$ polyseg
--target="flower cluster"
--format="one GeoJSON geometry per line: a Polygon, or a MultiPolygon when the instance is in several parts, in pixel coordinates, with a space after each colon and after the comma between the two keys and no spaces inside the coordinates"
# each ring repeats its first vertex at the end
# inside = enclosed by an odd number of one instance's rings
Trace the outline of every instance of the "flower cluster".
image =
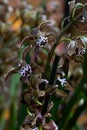
{"type": "Polygon", "coordinates": [[[77,62],[83,62],[84,61],[83,54],[85,54],[86,50],[86,48],[87,38],[84,36],[79,37],[81,36],[79,36],[77,37],[72,39],[68,45],[67,50],[68,55],[71,57],[73,58],[71,59],[73,59],[77,62]]]}
{"type": "Polygon", "coordinates": [[[24,128],[25,130],[27,124],[27,128],[31,130],[39,130],[39,128],[44,128],[46,130],[58,130],[58,127],[53,120],[52,120],[48,122],[45,120],[50,117],[51,117],[51,114],[49,113],[53,105],[52,101],[48,106],[47,111],[44,115],[43,117],[41,113],[39,109],[39,112],[38,110],[35,116],[33,118],[28,115],[28,117],[27,115],[24,122],[23,123],[23,127],[22,125],[20,130],[22,130],[24,128]],[[36,124],[39,124],[40,126],[41,127],[38,126],[37,128],[36,124]]]}
{"type": "Polygon", "coordinates": [[[35,28],[30,31],[30,35],[26,37],[22,40],[21,45],[21,47],[23,43],[27,40],[29,42],[31,42],[32,39],[34,43],[33,42],[34,46],[38,46],[41,47],[45,46],[45,45],[50,43],[51,45],[51,42],[55,42],[56,38],[55,35],[56,34],[52,32],[48,32],[44,30],[49,26],[47,25],[53,26],[49,24],[51,24],[51,22],[47,21],[39,25],[39,27],[35,28]]]}
{"type": "MultiPolygon", "coordinates": [[[[28,124],[29,129],[33,130],[38,130],[39,126],[37,128],[37,124],[39,124],[46,130],[58,130],[58,128],[53,120],[51,120],[48,122],[45,120],[51,116],[50,111],[53,106],[53,105],[48,104],[46,109],[47,109],[45,113],[43,115],[42,113],[44,106],[46,96],[52,94],[57,97],[62,97],[67,96],[66,92],[63,90],[68,90],[68,91],[72,90],[72,88],[68,82],[66,81],[65,74],[63,68],[63,64],[60,71],[58,67],[58,69],[54,80],[54,82],[51,86],[49,78],[47,79],[44,75],[44,67],[40,64],[37,61],[38,58],[42,58],[40,56],[38,57],[40,51],[42,55],[44,53],[43,48],[47,49],[48,48],[47,43],[49,46],[50,42],[55,42],[56,38],[53,32],[46,32],[44,31],[50,23],[51,22],[46,22],[41,24],[40,25],[40,26],[31,30],[29,36],[25,37],[22,41],[20,45],[20,50],[23,44],[24,45],[25,45],[22,53],[22,57],[21,62],[19,59],[14,65],[14,69],[9,72],[6,77],[6,80],[12,75],[16,73],[17,73],[20,75],[20,79],[22,83],[26,84],[27,87],[21,94],[20,102],[24,104],[28,107],[28,115],[25,120],[21,129],[27,125],[28,124]],[[28,62],[27,64],[26,58],[27,54],[29,54],[30,58],[29,64],[28,62]],[[26,47],[25,43],[26,39],[28,44],[26,47]]],[[[52,70],[52,65],[51,68],[52,70]]]]}

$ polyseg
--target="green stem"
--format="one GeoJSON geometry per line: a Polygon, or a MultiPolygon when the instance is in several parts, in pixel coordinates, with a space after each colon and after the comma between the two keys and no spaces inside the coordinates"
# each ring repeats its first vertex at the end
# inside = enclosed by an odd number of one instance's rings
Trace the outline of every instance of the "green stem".
{"type": "Polygon", "coordinates": [[[55,50],[55,49],[60,42],[60,40],[64,34],[70,27],[71,25],[75,23],[78,19],[80,19],[82,14],[79,15],[74,18],[73,17],[73,21],[70,21],[68,25],[64,26],[66,27],[62,29],[56,41],[53,45],[48,55],[48,57],[46,65],[44,74],[45,78],[48,78],[48,74],[50,67],[50,63],[55,50]]]}
{"type": "MultiPolygon", "coordinates": [[[[57,71],[57,67],[59,62],[60,57],[57,55],[56,54],[54,61],[51,73],[49,83],[49,85],[51,85],[54,83],[56,71],[57,71]]],[[[53,95],[49,94],[45,97],[45,100],[42,111],[42,115],[44,115],[46,113],[49,102],[52,96],[53,95]]],[[[50,87],[51,87],[52,86],[50,86],[50,87]]]]}

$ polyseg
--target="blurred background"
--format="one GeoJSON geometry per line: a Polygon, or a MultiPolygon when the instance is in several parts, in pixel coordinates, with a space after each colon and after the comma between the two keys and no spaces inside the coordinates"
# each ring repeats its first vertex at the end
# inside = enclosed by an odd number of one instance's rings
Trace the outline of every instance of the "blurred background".
{"type": "MultiPolygon", "coordinates": [[[[34,28],[41,24],[42,22],[51,21],[53,22],[52,29],[56,35],[57,37],[61,30],[61,23],[64,17],[67,17],[69,14],[69,9],[68,2],[71,0],[0,0],[0,130],[13,130],[16,123],[16,130],[18,130],[20,125],[23,121],[26,114],[25,106],[20,106],[19,101],[19,100],[21,93],[21,85],[19,82],[19,76],[13,76],[7,83],[7,85],[4,81],[4,78],[8,72],[12,69],[14,63],[20,55],[19,48],[21,40],[26,36],[29,35],[29,31],[33,28],[34,28]],[[17,115],[18,113],[19,111],[19,115],[17,115]]],[[[84,100],[87,100],[87,90],[86,91],[84,90],[86,94],[80,93],[73,107],[69,118],[72,117],[73,113],[78,114],[80,113],[79,117],[73,117],[76,119],[76,123],[74,128],[69,128],[69,130],[71,129],[76,130],[87,130],[87,110],[86,108],[87,104],[81,108],[81,104],[84,104],[84,100]],[[78,111],[82,109],[82,111],[78,111]]],[[[74,74],[74,70],[77,69],[77,64],[70,62],[71,72],[74,77],[72,80],[73,89],[75,89],[77,84],[79,84],[73,79],[77,78],[78,79],[82,78],[82,69],[79,65],[79,70],[80,71],[76,70],[77,73],[74,74]]],[[[66,47],[63,42],[61,45],[60,44],[56,50],[56,51],[60,56],[62,53],[66,48],[66,47]]],[[[81,34],[84,35],[84,33],[87,37],[87,25],[85,29],[85,27],[82,28],[83,30],[81,34]]],[[[59,117],[61,117],[61,106],[66,105],[61,103],[60,107],[59,108],[59,117]]],[[[67,97],[66,99],[60,102],[66,101],[65,102],[67,105],[68,99],[67,97]]],[[[79,2],[81,2],[85,3],[87,1],[83,0],[79,0],[79,2]]],[[[71,27],[71,33],[72,31],[74,36],[74,31],[71,27]]],[[[76,27],[76,31],[79,31],[79,26],[77,29],[76,27]]],[[[65,24],[69,23],[67,21],[65,24]]],[[[73,94],[71,93],[70,97],[73,94]]]]}

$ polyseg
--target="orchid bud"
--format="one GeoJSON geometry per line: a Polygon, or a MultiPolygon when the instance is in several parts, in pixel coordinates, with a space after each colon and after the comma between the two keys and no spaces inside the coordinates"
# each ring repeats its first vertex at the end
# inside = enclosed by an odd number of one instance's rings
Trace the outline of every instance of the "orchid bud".
{"type": "Polygon", "coordinates": [[[67,51],[69,55],[70,56],[74,54],[75,54],[76,45],[76,41],[72,40],[71,40],[68,46],[67,51]]]}

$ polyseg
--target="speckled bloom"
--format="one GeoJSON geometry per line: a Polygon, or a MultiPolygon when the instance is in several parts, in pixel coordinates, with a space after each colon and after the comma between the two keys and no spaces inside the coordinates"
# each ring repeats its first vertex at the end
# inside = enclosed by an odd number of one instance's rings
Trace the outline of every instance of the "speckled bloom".
{"type": "Polygon", "coordinates": [[[20,75],[23,77],[28,77],[32,72],[31,66],[29,64],[25,64],[19,71],[20,75]]]}
{"type": "Polygon", "coordinates": [[[40,47],[42,47],[46,44],[48,43],[48,38],[44,36],[39,36],[39,37],[36,42],[36,45],[40,47]]]}

